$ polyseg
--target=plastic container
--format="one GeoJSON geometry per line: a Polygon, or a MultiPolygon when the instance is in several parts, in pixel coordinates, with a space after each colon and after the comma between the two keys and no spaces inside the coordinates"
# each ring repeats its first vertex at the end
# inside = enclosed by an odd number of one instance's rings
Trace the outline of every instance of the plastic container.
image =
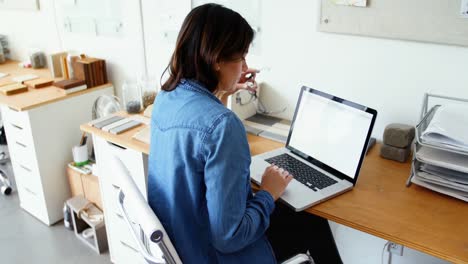
{"type": "Polygon", "coordinates": [[[142,110],[143,104],[141,91],[141,87],[136,82],[132,81],[125,81],[122,86],[122,91],[124,107],[127,113],[131,114],[140,113],[142,110]]]}
{"type": "Polygon", "coordinates": [[[30,60],[32,67],[32,68],[36,69],[43,68],[46,66],[46,58],[44,53],[39,51],[37,52],[35,52],[30,55],[30,60]]]}
{"type": "Polygon", "coordinates": [[[77,166],[82,166],[88,163],[88,149],[86,144],[85,144],[81,146],[74,146],[72,149],[73,159],[76,167],[77,166]]]}
{"type": "Polygon", "coordinates": [[[3,48],[2,44],[0,42],[0,64],[5,62],[6,60],[6,59],[3,48]]]}
{"type": "Polygon", "coordinates": [[[153,76],[142,76],[139,81],[139,86],[141,87],[142,99],[143,108],[146,109],[149,105],[153,104],[158,92],[159,92],[159,86],[157,78],[153,76]]]}

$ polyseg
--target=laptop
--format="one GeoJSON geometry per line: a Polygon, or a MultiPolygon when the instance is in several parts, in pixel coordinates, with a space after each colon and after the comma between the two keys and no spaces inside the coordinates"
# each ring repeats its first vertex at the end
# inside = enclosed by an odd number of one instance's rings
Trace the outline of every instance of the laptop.
{"type": "Polygon", "coordinates": [[[265,169],[273,163],[290,172],[294,177],[280,199],[296,211],[300,211],[352,189],[357,181],[361,166],[376,118],[377,111],[368,107],[308,87],[302,86],[285,147],[258,155],[254,156],[250,167],[252,181],[259,184],[265,169]]]}

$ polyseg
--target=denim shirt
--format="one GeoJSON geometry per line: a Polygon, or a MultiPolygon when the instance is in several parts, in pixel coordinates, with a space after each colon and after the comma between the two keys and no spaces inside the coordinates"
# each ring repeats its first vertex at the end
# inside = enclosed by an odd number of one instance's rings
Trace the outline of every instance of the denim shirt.
{"type": "Polygon", "coordinates": [[[249,169],[251,158],[245,130],[240,120],[210,92],[196,81],[182,80],[172,92],[163,91],[159,93],[155,102],[151,122],[151,140],[148,175],[148,199],[150,205],[164,226],[182,261],[186,263],[276,263],[272,249],[264,233],[269,225],[269,218],[275,207],[273,197],[265,191],[259,191],[254,197],[252,193],[249,179],[250,173],[249,169]]]}

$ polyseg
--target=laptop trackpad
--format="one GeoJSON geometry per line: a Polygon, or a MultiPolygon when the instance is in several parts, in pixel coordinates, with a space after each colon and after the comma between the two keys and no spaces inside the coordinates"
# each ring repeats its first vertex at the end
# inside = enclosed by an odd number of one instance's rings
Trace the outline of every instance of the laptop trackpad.
{"type": "Polygon", "coordinates": [[[302,208],[304,209],[310,206],[312,201],[317,200],[319,202],[322,196],[319,192],[315,192],[301,183],[296,180],[292,180],[281,197],[281,199],[298,209],[302,208]]]}

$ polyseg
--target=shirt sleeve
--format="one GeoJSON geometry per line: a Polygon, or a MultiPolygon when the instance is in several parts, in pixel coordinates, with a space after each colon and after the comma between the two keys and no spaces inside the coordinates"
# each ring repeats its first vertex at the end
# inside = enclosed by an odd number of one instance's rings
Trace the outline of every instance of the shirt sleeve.
{"type": "Polygon", "coordinates": [[[241,250],[263,236],[269,225],[269,218],[275,206],[272,196],[267,191],[260,191],[254,196],[250,195],[250,166],[251,158],[245,130],[239,119],[230,112],[220,117],[213,126],[212,133],[206,135],[203,146],[203,155],[205,159],[205,174],[206,198],[211,231],[212,243],[217,250],[224,253],[231,253],[241,250]]]}

